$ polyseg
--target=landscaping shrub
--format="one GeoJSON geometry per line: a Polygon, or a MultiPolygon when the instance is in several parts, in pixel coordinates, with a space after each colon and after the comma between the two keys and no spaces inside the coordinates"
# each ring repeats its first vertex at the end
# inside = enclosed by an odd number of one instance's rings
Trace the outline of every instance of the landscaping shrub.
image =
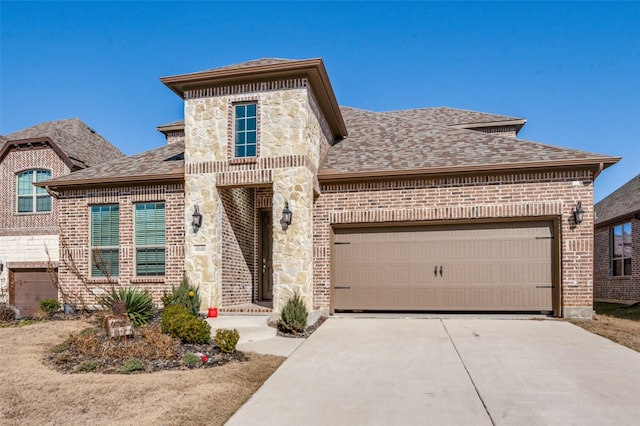
{"type": "Polygon", "coordinates": [[[112,289],[101,301],[102,306],[113,311],[118,311],[123,302],[127,315],[134,326],[139,326],[147,324],[153,317],[155,313],[155,308],[150,294],[147,290],[143,290],[132,288],[121,288],[117,289],[112,289]]]}
{"type": "Polygon", "coordinates": [[[89,327],[74,335],[54,347],[54,352],[62,352],[73,346],[79,354],[92,357],[105,357],[124,360],[133,357],[149,360],[166,359],[173,359],[177,354],[176,341],[170,336],[163,333],[158,325],[150,325],[141,328],[136,338],[110,339],[104,339],[104,335],[100,334],[96,328],[89,327]]]}
{"type": "Polygon", "coordinates": [[[120,372],[120,373],[125,374],[129,374],[135,371],[139,371],[144,369],[143,364],[141,360],[137,358],[129,358],[125,364],[121,367],[120,372]]]}
{"type": "Polygon", "coordinates": [[[164,293],[162,299],[163,307],[165,308],[171,305],[181,305],[185,307],[191,315],[198,316],[201,301],[198,288],[190,284],[187,278],[185,276],[177,288],[173,287],[171,293],[164,293]]]}
{"type": "Polygon", "coordinates": [[[206,321],[196,318],[189,312],[185,306],[181,305],[169,305],[163,311],[161,325],[162,331],[169,334],[174,337],[179,338],[182,342],[187,343],[203,344],[209,342],[211,330],[209,325],[206,321]]]}
{"type": "Polygon", "coordinates": [[[221,351],[227,353],[233,353],[239,340],[239,333],[237,329],[229,330],[231,329],[217,329],[214,338],[214,342],[218,345],[221,351]]]}
{"type": "Polygon", "coordinates": [[[191,368],[198,367],[202,365],[202,359],[198,356],[191,352],[189,352],[184,355],[183,360],[184,364],[188,367],[191,368]]]}
{"type": "Polygon", "coordinates": [[[284,332],[289,333],[303,332],[306,327],[308,312],[299,294],[296,292],[293,297],[288,300],[281,313],[281,318],[278,324],[279,329],[284,332]]]}
{"type": "Polygon", "coordinates": [[[39,305],[40,309],[50,315],[56,312],[60,309],[61,305],[60,304],[56,299],[46,298],[47,299],[42,299],[39,303],[39,305]]]}
{"type": "Polygon", "coordinates": [[[95,361],[84,361],[77,366],[75,370],[77,372],[90,372],[96,369],[97,367],[97,362],[95,361]]]}
{"type": "Polygon", "coordinates": [[[14,309],[8,305],[4,304],[0,304],[0,322],[12,321],[16,319],[16,313],[14,309]]]}

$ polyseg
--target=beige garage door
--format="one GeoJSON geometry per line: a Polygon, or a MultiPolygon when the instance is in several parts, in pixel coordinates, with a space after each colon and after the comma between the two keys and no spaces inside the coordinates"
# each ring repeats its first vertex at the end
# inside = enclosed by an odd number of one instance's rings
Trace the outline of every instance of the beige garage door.
{"type": "Polygon", "coordinates": [[[47,298],[58,299],[57,290],[53,284],[50,275],[46,270],[35,269],[33,270],[25,270],[15,271],[13,274],[14,305],[19,309],[21,316],[27,316],[39,309],[40,300],[47,298]]]}
{"type": "Polygon", "coordinates": [[[553,226],[551,222],[516,223],[445,226],[346,229],[336,229],[332,257],[332,308],[338,310],[438,310],[461,311],[553,311],[553,226]]]}

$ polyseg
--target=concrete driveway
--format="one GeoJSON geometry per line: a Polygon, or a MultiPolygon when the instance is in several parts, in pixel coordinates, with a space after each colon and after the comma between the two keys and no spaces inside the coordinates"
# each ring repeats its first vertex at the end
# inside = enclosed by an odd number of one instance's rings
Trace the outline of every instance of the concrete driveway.
{"type": "Polygon", "coordinates": [[[549,320],[370,318],[331,318],[289,357],[265,384],[229,421],[228,425],[493,425],[631,425],[640,422],[640,354],[565,322],[549,320]]]}

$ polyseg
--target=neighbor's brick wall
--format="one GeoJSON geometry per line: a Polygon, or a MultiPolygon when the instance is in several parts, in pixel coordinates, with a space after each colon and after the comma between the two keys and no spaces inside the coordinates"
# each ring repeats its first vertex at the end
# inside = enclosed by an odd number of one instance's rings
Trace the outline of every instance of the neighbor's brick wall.
{"type": "Polygon", "coordinates": [[[13,149],[8,152],[0,164],[0,213],[0,235],[57,235],[57,200],[52,198],[52,208],[50,212],[42,213],[17,213],[17,201],[16,197],[17,183],[17,173],[28,170],[37,169],[43,169],[50,170],[53,178],[68,174],[70,170],[50,147],[38,147],[29,149],[13,149]]]}
{"type": "Polygon", "coordinates": [[[120,213],[120,275],[114,279],[120,286],[133,286],[149,290],[155,302],[159,307],[162,294],[178,285],[183,277],[184,265],[184,189],[183,184],[132,187],[120,187],[104,189],[83,189],[63,191],[59,199],[60,247],[59,279],[62,286],[79,297],[77,301],[89,306],[95,305],[101,288],[108,288],[108,284],[104,278],[90,278],[90,229],[90,206],[104,204],[118,204],[120,213]],[[164,277],[135,277],[135,252],[133,228],[133,217],[134,204],[143,202],[165,202],[166,216],[166,269],[164,277]],[[82,276],[87,277],[87,286],[73,273],[70,266],[72,261],[82,276]]]}
{"type": "Polygon", "coordinates": [[[555,217],[560,219],[560,234],[562,250],[561,265],[562,307],[592,307],[593,277],[592,269],[593,241],[593,192],[592,177],[589,171],[568,171],[551,173],[511,174],[491,176],[414,179],[389,182],[371,182],[321,185],[322,194],[315,203],[314,222],[314,308],[330,308],[330,242],[332,225],[341,224],[412,222],[448,221],[490,218],[524,218],[555,217]],[[578,200],[586,211],[583,223],[576,227],[572,224],[571,211],[578,200]]]}
{"type": "Polygon", "coordinates": [[[617,223],[610,226],[596,227],[594,237],[594,298],[600,300],[640,301],[640,220],[634,218],[617,223]],[[611,226],[629,222],[629,220],[632,224],[632,276],[614,277],[610,275],[611,270],[610,255],[610,234],[611,226]]]}
{"type": "Polygon", "coordinates": [[[256,236],[255,229],[254,188],[219,188],[223,207],[222,230],[223,245],[222,258],[222,306],[228,306],[250,304],[252,300],[253,278],[255,274],[255,262],[254,249],[256,236]]]}

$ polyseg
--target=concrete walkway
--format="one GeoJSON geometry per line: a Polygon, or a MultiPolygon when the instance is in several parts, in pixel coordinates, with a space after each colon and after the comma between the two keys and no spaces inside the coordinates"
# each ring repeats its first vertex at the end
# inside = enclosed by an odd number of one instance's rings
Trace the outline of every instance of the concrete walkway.
{"type": "Polygon", "coordinates": [[[637,424],[640,416],[640,354],[565,322],[549,320],[442,319],[396,318],[392,319],[331,318],[296,350],[258,391],[229,421],[229,425],[463,425],[628,425],[637,424]]]}

